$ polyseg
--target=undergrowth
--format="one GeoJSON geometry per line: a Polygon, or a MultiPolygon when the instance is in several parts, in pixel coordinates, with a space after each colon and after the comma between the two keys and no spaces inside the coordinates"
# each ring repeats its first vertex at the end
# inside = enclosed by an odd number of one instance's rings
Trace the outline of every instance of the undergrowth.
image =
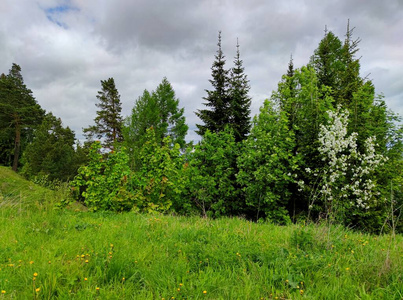
{"type": "Polygon", "coordinates": [[[343,227],[319,225],[301,225],[277,226],[267,223],[259,224],[236,218],[209,219],[160,215],[149,215],[130,213],[119,214],[102,212],[93,213],[71,209],[55,209],[54,205],[63,193],[47,190],[16,177],[0,177],[1,190],[0,215],[0,299],[272,299],[403,299],[403,239],[401,235],[391,236],[387,235],[377,236],[354,232],[343,227]]]}

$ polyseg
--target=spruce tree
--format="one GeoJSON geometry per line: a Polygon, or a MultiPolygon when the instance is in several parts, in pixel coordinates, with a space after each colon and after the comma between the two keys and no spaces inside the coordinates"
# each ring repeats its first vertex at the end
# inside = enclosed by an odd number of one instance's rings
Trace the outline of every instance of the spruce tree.
{"type": "Polygon", "coordinates": [[[120,97],[113,78],[109,78],[108,80],[101,80],[102,90],[98,92],[97,98],[101,101],[95,105],[100,108],[95,119],[95,125],[89,127],[83,130],[89,140],[92,140],[94,134],[97,138],[102,139],[103,147],[113,150],[115,143],[123,141],[122,134],[122,122],[120,97]]]}
{"type": "Polygon", "coordinates": [[[247,76],[244,72],[243,62],[240,58],[239,44],[237,40],[237,51],[234,62],[235,66],[231,69],[230,86],[230,90],[229,94],[230,98],[230,126],[233,130],[234,135],[237,142],[244,140],[248,134],[251,126],[250,121],[250,111],[251,99],[248,94],[250,88],[249,83],[247,76]]]}
{"type": "Polygon", "coordinates": [[[215,56],[215,60],[212,66],[212,78],[210,82],[213,87],[213,90],[206,90],[207,96],[203,98],[206,102],[203,104],[211,109],[198,110],[196,114],[204,124],[196,124],[198,130],[195,132],[202,136],[203,136],[207,129],[213,132],[219,132],[224,130],[225,126],[230,123],[231,120],[229,112],[230,108],[229,81],[229,70],[225,69],[225,58],[221,46],[221,32],[219,32],[218,39],[218,48],[217,53],[215,56]]]}
{"type": "Polygon", "coordinates": [[[343,46],[341,50],[341,59],[345,68],[340,76],[340,85],[341,87],[337,96],[336,94],[336,99],[339,103],[343,104],[343,103],[351,106],[351,101],[355,92],[357,92],[360,87],[364,83],[364,79],[361,78],[359,73],[360,69],[360,63],[359,59],[355,58],[355,54],[359,51],[358,44],[362,41],[358,38],[354,40],[352,38],[354,28],[350,29],[349,22],[347,23],[347,29],[343,46]]]}
{"type": "Polygon", "coordinates": [[[344,65],[342,59],[342,43],[339,38],[330,31],[325,30],[325,36],[320,42],[318,47],[315,51],[311,62],[315,69],[318,78],[319,86],[326,86],[331,88],[331,94],[335,99],[340,90],[340,75],[344,70],[344,65]]]}

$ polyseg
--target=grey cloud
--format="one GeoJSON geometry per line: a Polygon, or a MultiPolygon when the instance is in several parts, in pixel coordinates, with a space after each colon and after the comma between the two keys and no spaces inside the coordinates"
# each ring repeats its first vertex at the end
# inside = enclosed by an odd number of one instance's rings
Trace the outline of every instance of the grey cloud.
{"type": "Polygon", "coordinates": [[[340,37],[344,37],[348,18],[352,27],[356,27],[354,36],[362,38],[358,55],[362,56],[362,76],[370,73],[378,92],[384,92],[389,107],[403,114],[402,54],[403,40],[401,33],[403,22],[402,1],[392,0],[387,2],[351,0],[316,1],[214,0],[193,1],[177,0],[172,1],[122,0],[113,1],[85,0],[16,0],[0,2],[0,72],[7,72],[13,62],[21,65],[25,81],[43,107],[58,116],[81,137],[81,128],[91,124],[95,115],[96,93],[101,88],[100,81],[113,76],[121,96],[124,115],[128,115],[136,100],[145,89],[154,90],[165,75],[170,81],[185,112],[190,129],[188,140],[199,139],[193,130],[199,121],[193,112],[203,107],[204,89],[210,89],[211,68],[217,48],[217,33],[222,30],[223,48],[228,67],[232,66],[235,53],[236,37],[240,40],[241,57],[251,85],[252,113],[256,114],[264,99],[268,98],[285,72],[291,53],[296,67],[306,64],[323,36],[325,25],[340,37]],[[53,20],[49,20],[49,9],[53,9],[53,20]]]}

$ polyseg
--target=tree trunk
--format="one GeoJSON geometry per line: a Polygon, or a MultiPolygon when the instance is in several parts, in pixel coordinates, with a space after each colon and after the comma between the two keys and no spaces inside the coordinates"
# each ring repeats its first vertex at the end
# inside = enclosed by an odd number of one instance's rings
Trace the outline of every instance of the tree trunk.
{"type": "Polygon", "coordinates": [[[18,166],[18,162],[20,150],[21,138],[21,130],[19,122],[17,120],[15,127],[16,125],[15,137],[14,156],[12,171],[17,171],[18,166]]]}

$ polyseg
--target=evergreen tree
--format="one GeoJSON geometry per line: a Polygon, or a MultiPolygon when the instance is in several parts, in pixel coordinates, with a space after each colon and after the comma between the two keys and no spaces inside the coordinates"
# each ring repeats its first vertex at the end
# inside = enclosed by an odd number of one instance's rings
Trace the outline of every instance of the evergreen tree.
{"type": "Polygon", "coordinates": [[[320,42],[318,47],[315,51],[313,57],[311,61],[315,69],[317,75],[318,81],[319,86],[326,86],[331,88],[331,94],[335,99],[337,96],[340,91],[340,74],[344,71],[345,67],[342,58],[342,43],[339,38],[330,31],[325,30],[325,36],[320,42]]]}
{"type": "Polygon", "coordinates": [[[234,62],[235,66],[231,69],[230,86],[230,90],[229,94],[230,98],[230,126],[233,130],[235,136],[235,140],[238,142],[244,140],[248,134],[251,126],[250,121],[250,112],[251,98],[247,95],[250,89],[249,82],[245,73],[244,72],[243,62],[240,58],[239,44],[237,40],[237,51],[234,62]]]}
{"type": "Polygon", "coordinates": [[[36,176],[45,176],[50,180],[58,179],[64,181],[74,178],[78,166],[75,163],[75,152],[74,148],[75,138],[74,132],[69,127],[63,128],[61,119],[55,117],[52,113],[48,113],[45,117],[41,125],[35,130],[35,134],[33,140],[26,148],[22,157],[24,164],[21,172],[30,179],[36,176]]]}
{"type": "Polygon", "coordinates": [[[100,108],[95,119],[95,125],[89,127],[83,130],[89,140],[91,140],[95,134],[96,138],[103,139],[103,146],[106,148],[113,149],[116,142],[120,142],[123,140],[122,135],[122,122],[120,97],[113,78],[109,78],[108,80],[101,80],[102,90],[98,92],[97,98],[101,101],[95,105],[100,108]]]}
{"type": "Polygon", "coordinates": [[[2,155],[2,163],[7,165],[11,164],[10,158],[12,161],[13,171],[17,171],[20,156],[21,148],[32,136],[32,132],[34,127],[41,123],[44,113],[32,94],[32,91],[25,86],[21,72],[21,67],[14,63],[7,76],[3,74],[0,77],[0,132],[2,155]],[[12,144],[8,144],[12,141],[12,144]]]}
{"type": "Polygon", "coordinates": [[[338,103],[342,104],[346,104],[350,107],[355,104],[350,103],[353,98],[354,94],[364,83],[364,79],[361,78],[359,73],[360,71],[360,60],[355,58],[355,54],[359,51],[358,44],[362,41],[358,38],[354,40],[352,38],[354,28],[350,29],[349,22],[347,23],[347,29],[343,46],[341,50],[341,59],[344,65],[343,71],[340,75],[340,88],[338,93],[335,98],[338,103]]]}
{"type": "Polygon", "coordinates": [[[283,75],[281,83],[279,85],[279,90],[281,88],[282,92],[277,94],[276,100],[277,104],[280,108],[287,116],[289,121],[289,128],[292,130],[296,121],[299,106],[296,100],[298,87],[297,86],[298,81],[296,76],[294,76],[295,74],[294,66],[292,57],[291,55],[286,75],[283,75]]]}
{"type": "Polygon", "coordinates": [[[225,58],[221,46],[221,32],[219,32],[218,39],[218,48],[217,53],[215,56],[215,60],[212,66],[212,79],[208,81],[213,85],[213,90],[206,90],[207,96],[203,98],[206,102],[204,105],[211,109],[197,110],[196,115],[203,121],[204,125],[200,124],[196,124],[198,130],[196,131],[198,134],[203,136],[207,129],[213,132],[219,132],[223,130],[227,124],[230,124],[231,119],[230,114],[230,110],[229,79],[229,70],[225,70],[225,58]]]}

